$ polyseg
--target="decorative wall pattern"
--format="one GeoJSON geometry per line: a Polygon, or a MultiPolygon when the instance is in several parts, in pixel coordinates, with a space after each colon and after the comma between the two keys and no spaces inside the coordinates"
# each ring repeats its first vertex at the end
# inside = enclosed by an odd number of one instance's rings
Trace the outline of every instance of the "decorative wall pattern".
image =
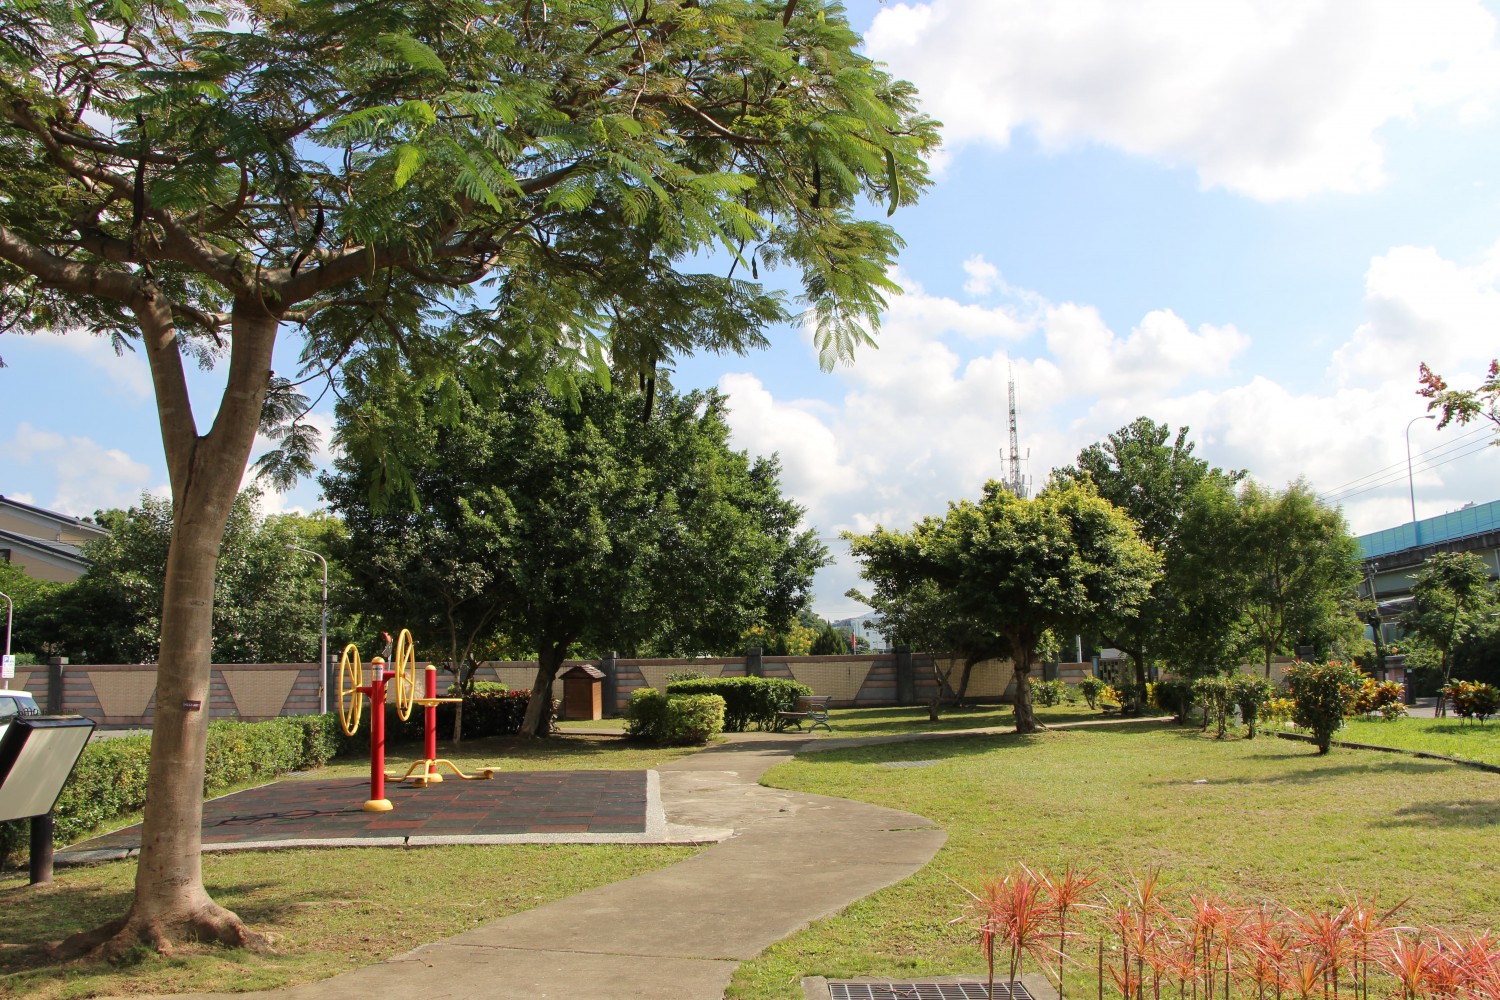
{"type": "MultiPolygon", "coordinates": [[[[605,709],[611,715],[623,711],[633,691],[645,685],[664,690],[668,674],[691,669],[707,677],[736,677],[751,672],[762,676],[795,678],[818,694],[830,696],[835,707],[897,704],[900,696],[899,662],[911,663],[906,683],[915,703],[927,702],[939,688],[932,657],[914,653],[904,662],[894,654],[827,656],[742,658],[571,660],[565,666],[585,663],[606,669],[612,664],[616,676],[605,684],[606,693],[613,690],[615,703],[605,709]]],[[[211,718],[259,719],[318,712],[320,679],[316,664],[228,664],[212,666],[208,702],[204,707],[211,718]]],[[[104,728],[148,728],[154,719],[155,665],[64,665],[62,673],[62,712],[87,716],[104,728]]],[[[475,671],[476,680],[498,682],[515,691],[529,690],[537,670],[535,661],[484,662],[475,671]]],[[[966,695],[987,698],[1003,696],[1013,681],[1009,661],[988,661],[975,666],[966,695]]],[[[48,668],[34,666],[18,672],[11,684],[34,694],[39,704],[46,705],[51,679],[48,668]]],[[[562,698],[563,681],[553,683],[553,699],[562,698]]],[[[445,694],[450,677],[439,673],[440,693],[445,694]]],[[[329,705],[334,708],[337,695],[330,691],[329,705]]]]}

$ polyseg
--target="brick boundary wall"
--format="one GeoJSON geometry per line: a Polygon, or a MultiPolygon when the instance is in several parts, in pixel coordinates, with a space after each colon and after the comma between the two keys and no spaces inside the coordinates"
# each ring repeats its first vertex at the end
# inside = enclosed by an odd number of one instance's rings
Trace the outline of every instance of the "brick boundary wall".
{"type": "MultiPolygon", "coordinates": [[[[693,670],[708,677],[764,676],[796,679],[811,686],[816,694],[830,695],[833,708],[924,704],[938,691],[940,670],[952,670],[952,687],[958,685],[958,669],[945,657],[902,651],[862,655],[764,656],[754,650],[742,657],[654,659],[608,657],[568,660],[564,668],[584,663],[603,669],[605,714],[622,714],[633,692],[644,686],[663,688],[670,672],[693,670]]],[[[103,729],[151,727],[155,712],[155,664],[71,665],[55,659],[52,664],[18,667],[14,687],[32,691],[45,711],[87,716],[103,729]]],[[[316,663],[282,664],[213,664],[208,710],[210,718],[254,720],[318,712],[319,678],[316,663]]],[[[1010,661],[990,660],[974,665],[966,696],[983,699],[1008,700],[1014,691],[1010,661]]],[[[537,665],[535,661],[488,661],[478,665],[475,680],[504,683],[513,690],[529,690],[537,665]]],[[[336,711],[336,668],[330,670],[329,708],[336,711]]],[[[553,685],[553,698],[562,699],[562,680],[553,685]]],[[[445,689],[451,678],[440,673],[439,687],[445,689]]]]}

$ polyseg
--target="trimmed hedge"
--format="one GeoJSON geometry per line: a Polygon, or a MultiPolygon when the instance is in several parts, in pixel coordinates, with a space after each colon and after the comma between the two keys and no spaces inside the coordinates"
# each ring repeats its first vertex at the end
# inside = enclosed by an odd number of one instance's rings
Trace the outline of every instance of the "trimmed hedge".
{"type": "MultiPolygon", "coordinates": [[[[296,716],[251,723],[226,720],[213,722],[208,727],[204,792],[206,797],[234,785],[275,777],[286,772],[321,767],[355,741],[343,735],[336,714],[320,716],[296,716]]],[[[54,808],[55,834],[58,844],[69,844],[112,819],[144,808],[149,772],[151,734],[143,733],[89,742],[54,808]]],[[[0,867],[27,848],[29,833],[28,821],[0,824],[0,867]]]]}
{"type": "Polygon", "coordinates": [[[792,711],[798,698],[811,695],[813,691],[809,686],[789,679],[754,677],[735,677],[681,681],[669,683],[666,690],[669,695],[719,695],[725,702],[724,731],[743,732],[752,724],[765,732],[774,729],[777,711],[792,711]]]}
{"type": "Polygon", "coordinates": [[[717,694],[663,694],[652,688],[640,688],[634,692],[626,711],[626,736],[660,745],[701,745],[724,730],[725,699],[717,694]]]}

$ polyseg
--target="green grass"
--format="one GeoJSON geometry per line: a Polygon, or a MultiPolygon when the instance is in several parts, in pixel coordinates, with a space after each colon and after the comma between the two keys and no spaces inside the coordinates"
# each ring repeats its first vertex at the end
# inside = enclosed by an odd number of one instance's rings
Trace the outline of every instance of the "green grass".
{"type": "Polygon", "coordinates": [[[604,729],[617,730],[623,732],[625,724],[624,717],[618,718],[607,718],[599,720],[562,720],[557,723],[558,728],[565,732],[574,729],[604,729]]]}
{"type": "MultiPolygon", "coordinates": [[[[188,945],[171,959],[152,956],[119,968],[86,963],[61,966],[46,961],[38,945],[96,925],[128,909],[135,870],[131,862],[60,868],[53,886],[30,889],[20,873],[0,877],[0,996],[58,1000],[109,995],[267,989],[326,978],[534,906],[672,864],[691,856],[698,848],[603,845],[440,846],[408,850],[377,848],[211,852],[203,857],[205,882],[214,898],[257,928],[280,936],[275,955],[188,945]]],[[[494,765],[508,770],[643,769],[689,754],[694,748],[647,748],[613,737],[562,735],[539,742],[501,736],[439,747],[440,754],[467,769],[494,765]]],[[[344,756],[308,778],[367,775],[368,756],[344,756]]],[[[387,757],[387,771],[403,772],[421,745],[394,746],[387,757]]],[[[137,815],[123,817],[98,833],[139,822],[137,815]]]]}
{"type": "MultiPolygon", "coordinates": [[[[974,886],[986,872],[1004,871],[1014,862],[1055,871],[1071,865],[1097,870],[1109,881],[1155,865],[1176,893],[1216,891],[1246,899],[1305,906],[1342,902],[1345,888],[1392,904],[1410,895],[1404,921],[1476,929],[1500,922],[1500,867],[1492,834],[1500,820],[1500,777],[1438,762],[1347,749],[1318,758],[1307,745],[1269,738],[1217,742],[1192,729],[1150,724],[1138,727],[1104,727],[845,749],[805,755],[768,773],[766,785],[863,800],[924,815],[948,831],[949,841],[926,869],[773,946],[737,971],[729,997],[798,998],[803,975],[914,977],[982,971],[970,933],[948,923],[961,913],[964,895],[954,882],[974,886]],[[926,768],[895,769],[873,766],[884,760],[939,760],[926,768]]],[[[1081,974],[1068,995],[1093,995],[1095,985],[1081,974]]]]}
{"type": "MultiPolygon", "coordinates": [[[[842,709],[831,709],[830,720],[834,730],[832,734],[819,733],[834,739],[873,736],[892,736],[961,730],[1009,727],[1014,727],[1014,713],[1011,705],[985,705],[961,707],[944,707],[937,723],[930,722],[927,706],[912,707],[885,707],[842,709]]],[[[1080,704],[1035,708],[1037,719],[1045,725],[1071,722],[1118,718],[1118,713],[1105,713],[1080,704]]]]}
{"type": "Polygon", "coordinates": [[[0,878],[0,997],[57,1000],[101,996],[269,989],[324,979],[544,903],[684,860],[698,848],[609,845],[505,845],[434,847],[407,850],[371,848],[210,853],[203,857],[205,882],[213,897],[258,929],[279,935],[275,955],[187,944],[170,959],[144,953],[138,962],[117,967],[88,963],[59,966],[45,961],[37,946],[127,910],[136,866],[124,862],[60,870],[52,887],[30,888],[18,877],[0,878]]]}
{"type": "Polygon", "coordinates": [[[1407,718],[1388,722],[1383,720],[1351,720],[1335,735],[1334,739],[1407,750],[1424,751],[1462,759],[1500,765],[1500,721],[1492,720],[1485,724],[1453,718],[1445,719],[1407,718]]]}

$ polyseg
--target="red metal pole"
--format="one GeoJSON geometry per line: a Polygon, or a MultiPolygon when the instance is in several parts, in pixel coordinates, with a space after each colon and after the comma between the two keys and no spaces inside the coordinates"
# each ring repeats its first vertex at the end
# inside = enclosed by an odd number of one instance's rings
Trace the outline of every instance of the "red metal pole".
{"type": "Polygon", "coordinates": [[[431,700],[437,698],[437,668],[430,663],[425,669],[425,698],[430,701],[424,708],[426,774],[429,781],[442,781],[435,766],[437,748],[436,729],[436,704],[431,700]]]}
{"type": "Polygon", "coordinates": [[[393,806],[385,795],[384,780],[386,682],[394,677],[394,672],[387,670],[383,658],[375,657],[371,662],[373,673],[369,691],[371,703],[371,747],[370,798],[362,807],[364,811],[380,812],[392,810],[393,806]]]}

